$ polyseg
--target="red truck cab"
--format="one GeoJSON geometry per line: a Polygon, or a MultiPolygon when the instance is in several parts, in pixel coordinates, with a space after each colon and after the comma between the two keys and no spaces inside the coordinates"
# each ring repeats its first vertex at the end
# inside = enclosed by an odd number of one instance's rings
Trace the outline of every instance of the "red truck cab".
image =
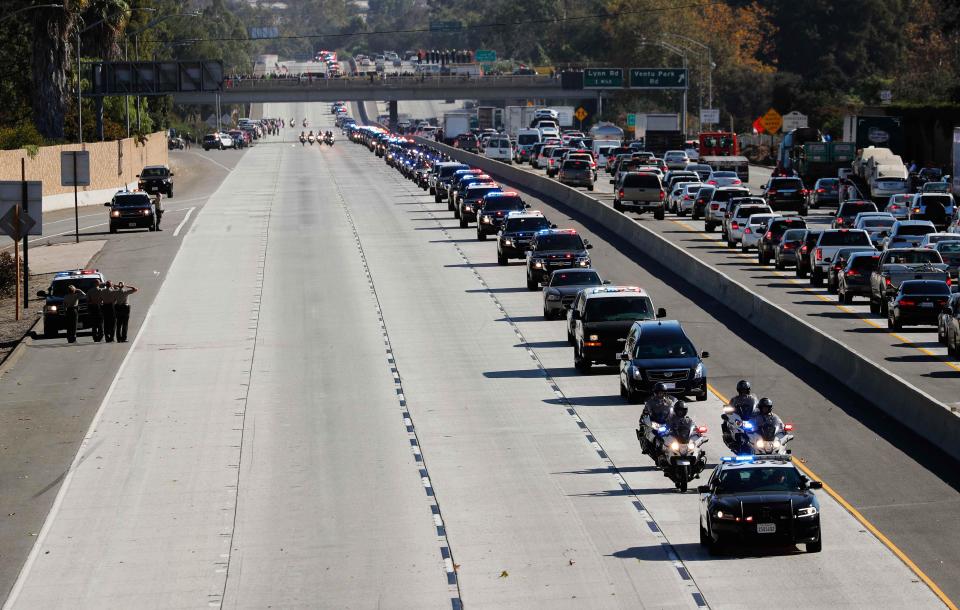
{"type": "Polygon", "coordinates": [[[736,134],[731,132],[704,132],[699,134],[699,153],[701,157],[721,157],[740,156],[740,148],[739,141],[736,134]]]}

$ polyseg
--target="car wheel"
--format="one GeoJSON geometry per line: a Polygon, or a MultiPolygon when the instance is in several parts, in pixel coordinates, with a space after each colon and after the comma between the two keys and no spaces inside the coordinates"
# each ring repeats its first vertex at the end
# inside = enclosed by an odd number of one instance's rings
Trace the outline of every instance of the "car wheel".
{"type": "Polygon", "coordinates": [[[45,323],[43,330],[43,337],[47,339],[54,338],[58,336],[59,330],[58,328],[51,326],[47,326],[45,323]]]}
{"type": "Polygon", "coordinates": [[[628,403],[633,404],[639,404],[643,402],[643,398],[641,394],[631,388],[627,387],[627,397],[628,403]]]}
{"type": "Polygon", "coordinates": [[[836,294],[838,290],[838,288],[836,282],[830,282],[828,279],[827,285],[827,289],[828,293],[832,294],[836,294]]]}
{"type": "Polygon", "coordinates": [[[581,373],[588,373],[591,368],[591,362],[588,360],[586,360],[582,357],[580,349],[576,346],[574,348],[574,365],[577,370],[581,373]]]}
{"type": "Polygon", "coordinates": [[[173,198],[173,190],[172,186],[168,188],[167,193],[167,197],[169,198],[173,198]]]}
{"type": "Polygon", "coordinates": [[[502,254],[498,253],[498,255],[497,259],[498,265],[505,266],[508,264],[508,259],[504,256],[502,254]]]}
{"type": "Polygon", "coordinates": [[[942,345],[946,345],[947,342],[942,323],[938,323],[937,330],[937,334],[938,342],[942,345]]]}
{"type": "Polygon", "coordinates": [[[434,194],[435,203],[441,203],[442,199],[440,195],[438,194],[434,194]]]}
{"type": "Polygon", "coordinates": [[[721,550],[721,544],[720,540],[714,540],[708,533],[707,542],[707,550],[710,556],[714,556],[718,555],[721,550]]]}
{"type": "Polygon", "coordinates": [[[553,315],[550,311],[545,308],[543,310],[543,316],[544,320],[552,320],[554,316],[553,315]]]}
{"type": "Polygon", "coordinates": [[[448,211],[455,211],[456,209],[452,200],[452,199],[447,201],[447,205],[448,211]]]}
{"type": "Polygon", "coordinates": [[[745,243],[741,242],[740,250],[742,254],[746,254],[750,251],[748,247],[745,243]]]}
{"type": "Polygon", "coordinates": [[[881,315],[888,315],[889,311],[889,307],[887,302],[885,301],[887,300],[881,300],[879,304],[880,308],[880,311],[881,315]]]}
{"type": "Polygon", "coordinates": [[[109,229],[109,231],[112,235],[113,234],[117,233],[117,229],[115,227],[111,226],[109,229]]]}
{"type": "Polygon", "coordinates": [[[810,277],[810,281],[811,285],[815,287],[819,287],[823,285],[823,277],[822,272],[817,268],[813,269],[810,277]]]}
{"type": "Polygon", "coordinates": [[[467,220],[464,218],[462,214],[461,214],[459,218],[459,227],[461,228],[465,228],[469,225],[468,224],[467,220]]]}
{"type": "Polygon", "coordinates": [[[712,233],[715,227],[715,225],[711,222],[705,222],[704,229],[707,233],[712,233]]]}
{"type": "Polygon", "coordinates": [[[701,524],[699,528],[699,541],[700,545],[706,548],[710,547],[710,538],[708,534],[701,524]]]}
{"type": "Polygon", "coordinates": [[[698,402],[702,402],[706,401],[708,396],[707,391],[702,392],[702,393],[695,396],[695,401],[698,402]]]}
{"type": "Polygon", "coordinates": [[[654,218],[657,220],[664,220],[665,216],[665,213],[663,208],[658,208],[654,213],[654,218]]]}
{"type": "Polygon", "coordinates": [[[428,190],[428,191],[430,195],[434,195],[436,194],[435,189],[434,187],[430,186],[428,190]]]}
{"type": "Polygon", "coordinates": [[[624,210],[620,201],[616,199],[614,199],[613,204],[613,208],[614,210],[622,212],[624,210]]]}
{"type": "Polygon", "coordinates": [[[538,283],[528,276],[527,279],[526,284],[527,288],[529,291],[533,291],[537,290],[538,286],[538,283]]]}
{"type": "Polygon", "coordinates": [[[592,184],[587,187],[587,190],[591,192],[594,191],[594,186],[592,184]]]}
{"type": "Polygon", "coordinates": [[[817,553],[821,552],[822,548],[822,533],[821,536],[816,542],[807,543],[805,546],[808,553],[817,553]]]}
{"type": "Polygon", "coordinates": [[[878,304],[874,300],[872,296],[870,297],[869,306],[870,312],[873,314],[877,314],[880,312],[880,308],[878,304]]]}
{"type": "Polygon", "coordinates": [[[569,345],[574,345],[575,341],[574,337],[569,331],[569,327],[567,330],[567,341],[569,345]]]}
{"type": "Polygon", "coordinates": [[[761,250],[759,251],[758,252],[758,261],[760,265],[764,265],[768,264],[769,260],[769,255],[761,250]]]}
{"type": "Polygon", "coordinates": [[[477,239],[481,241],[486,241],[487,237],[486,233],[482,231],[478,231],[477,235],[477,239]]]}
{"type": "Polygon", "coordinates": [[[846,305],[852,303],[852,296],[845,291],[838,291],[838,296],[840,303],[846,305]]]}
{"type": "Polygon", "coordinates": [[[798,278],[802,278],[806,276],[805,272],[802,268],[798,263],[795,269],[795,276],[798,278]]]}
{"type": "Polygon", "coordinates": [[[801,216],[805,216],[808,214],[808,210],[806,207],[802,207],[801,209],[800,207],[799,214],[801,216]]]}
{"type": "Polygon", "coordinates": [[[775,264],[775,268],[778,270],[784,270],[786,266],[784,262],[778,257],[776,260],[775,264]]]}

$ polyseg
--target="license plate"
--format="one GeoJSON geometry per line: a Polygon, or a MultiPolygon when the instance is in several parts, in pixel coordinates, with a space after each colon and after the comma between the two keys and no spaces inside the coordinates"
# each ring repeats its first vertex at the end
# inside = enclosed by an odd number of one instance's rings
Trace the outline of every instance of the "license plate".
{"type": "Polygon", "coordinates": [[[137,225],[137,223],[135,222],[129,222],[128,225],[130,227],[136,227],[137,225]]]}
{"type": "Polygon", "coordinates": [[[776,523],[757,523],[757,533],[761,534],[774,533],[776,532],[776,523]]]}
{"type": "Polygon", "coordinates": [[[932,308],[934,307],[934,303],[928,302],[922,302],[924,303],[920,303],[920,307],[923,308],[932,308]]]}
{"type": "Polygon", "coordinates": [[[672,382],[664,382],[663,384],[666,390],[667,389],[674,389],[676,388],[676,384],[672,382]]]}

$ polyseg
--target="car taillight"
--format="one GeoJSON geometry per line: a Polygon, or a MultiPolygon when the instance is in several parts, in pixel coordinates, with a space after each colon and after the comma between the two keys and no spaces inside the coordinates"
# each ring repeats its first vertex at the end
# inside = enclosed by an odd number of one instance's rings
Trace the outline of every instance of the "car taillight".
{"type": "Polygon", "coordinates": [[[765,239],[772,239],[772,231],[767,231],[764,236],[765,239]]]}
{"type": "Polygon", "coordinates": [[[803,189],[802,191],[801,189],[801,195],[805,196],[809,194],[809,192],[807,189],[803,189]]]}
{"type": "Polygon", "coordinates": [[[788,242],[783,244],[783,248],[786,250],[791,250],[795,248],[795,245],[791,243],[788,242]]]}
{"type": "Polygon", "coordinates": [[[845,275],[849,277],[852,277],[860,275],[858,271],[852,269],[847,271],[846,271],[845,275]]]}
{"type": "Polygon", "coordinates": [[[805,244],[800,248],[800,252],[804,254],[805,254],[809,251],[809,247],[805,244]]]}
{"type": "Polygon", "coordinates": [[[659,198],[661,201],[664,200],[666,193],[665,195],[665,191],[661,190],[659,194],[659,198]]]}
{"type": "Polygon", "coordinates": [[[838,217],[840,218],[837,218],[837,224],[840,225],[844,224],[844,220],[842,217],[838,217]]]}
{"type": "Polygon", "coordinates": [[[946,282],[945,282],[947,286],[952,286],[952,278],[948,276],[946,279],[946,282]]]}
{"type": "Polygon", "coordinates": [[[738,179],[736,180],[734,180],[732,184],[734,185],[738,185],[743,183],[738,179]]]}
{"type": "Polygon", "coordinates": [[[817,194],[818,193],[822,193],[826,192],[825,189],[821,188],[816,189],[817,194]]]}
{"type": "Polygon", "coordinates": [[[917,302],[915,301],[916,300],[903,298],[898,301],[899,306],[904,307],[909,307],[916,306],[917,302]]]}
{"type": "Polygon", "coordinates": [[[689,200],[693,198],[691,195],[688,194],[683,196],[684,200],[689,200]]]}
{"type": "Polygon", "coordinates": [[[736,221],[732,221],[731,224],[731,229],[733,230],[737,230],[739,229],[739,225],[736,221]]]}
{"type": "Polygon", "coordinates": [[[624,190],[621,189],[620,191],[619,189],[618,196],[621,198],[625,197],[624,196],[624,190]]]}
{"type": "Polygon", "coordinates": [[[771,189],[767,191],[768,196],[769,195],[773,195],[777,194],[777,190],[773,189],[771,189]]]}
{"type": "Polygon", "coordinates": [[[745,234],[752,234],[752,232],[751,228],[747,227],[744,231],[745,234]]]}
{"type": "Polygon", "coordinates": [[[816,260],[820,261],[823,257],[822,250],[821,248],[817,248],[815,251],[815,256],[816,260]]]}
{"type": "Polygon", "coordinates": [[[719,204],[713,203],[715,204],[711,204],[711,210],[718,210],[719,208],[719,204]]]}
{"type": "Polygon", "coordinates": [[[913,213],[920,213],[921,209],[919,207],[915,207],[914,209],[913,207],[913,213]]]}
{"type": "Polygon", "coordinates": [[[892,280],[888,277],[889,278],[885,278],[885,285],[887,286],[891,286],[892,284],[892,280]]]}
{"type": "Polygon", "coordinates": [[[718,183],[714,180],[711,180],[707,182],[709,183],[707,184],[716,186],[717,184],[718,183]]]}

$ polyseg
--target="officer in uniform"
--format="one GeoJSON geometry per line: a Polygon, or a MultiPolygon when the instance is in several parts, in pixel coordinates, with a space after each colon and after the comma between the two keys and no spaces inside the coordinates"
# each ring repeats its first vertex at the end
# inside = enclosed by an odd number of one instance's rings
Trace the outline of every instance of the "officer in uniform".
{"type": "Polygon", "coordinates": [[[104,335],[106,342],[113,342],[116,328],[115,312],[116,292],[111,281],[106,281],[106,288],[103,292],[101,298],[101,309],[104,331],[104,335]]]}
{"type": "Polygon", "coordinates": [[[164,211],[162,201],[162,196],[160,193],[156,193],[154,200],[154,204],[156,217],[156,230],[160,231],[162,230],[160,227],[164,211]]]}
{"type": "Polygon", "coordinates": [[[756,430],[762,430],[765,425],[773,425],[777,433],[783,432],[784,427],[781,418],[772,412],[773,408],[773,401],[765,397],[760,399],[758,406],[758,413],[753,420],[753,424],[756,430]]]}
{"type": "MultiPolygon", "coordinates": [[[[758,398],[751,392],[752,388],[750,382],[746,380],[740,380],[736,387],[738,395],[731,400],[730,404],[738,414],[742,421],[749,421],[754,418],[757,412],[756,407],[758,403],[758,398]]],[[[734,431],[729,428],[729,422],[724,418],[722,425],[722,432],[725,443],[729,446],[734,433],[739,431],[734,431]]]]}
{"type": "Polygon", "coordinates": [[[76,340],[76,336],[78,317],[78,308],[81,297],[86,296],[84,292],[71,284],[68,286],[68,290],[63,299],[63,306],[66,312],[66,326],[68,343],[74,343],[76,340]]]}
{"type": "Polygon", "coordinates": [[[102,295],[106,289],[101,285],[101,281],[97,279],[93,290],[87,295],[88,311],[91,327],[92,337],[95,342],[100,342],[104,335],[103,322],[101,307],[102,295]]]}
{"type": "Polygon", "coordinates": [[[644,403],[644,415],[649,415],[651,420],[658,423],[665,423],[670,414],[673,407],[677,401],[675,398],[667,394],[665,384],[657,382],[653,388],[654,394],[644,403]]]}
{"type": "Polygon", "coordinates": [[[137,287],[129,286],[125,286],[123,282],[119,282],[114,292],[115,304],[114,304],[116,323],[116,336],[118,342],[126,342],[130,309],[130,306],[127,301],[129,295],[138,291],[137,287]]]}

